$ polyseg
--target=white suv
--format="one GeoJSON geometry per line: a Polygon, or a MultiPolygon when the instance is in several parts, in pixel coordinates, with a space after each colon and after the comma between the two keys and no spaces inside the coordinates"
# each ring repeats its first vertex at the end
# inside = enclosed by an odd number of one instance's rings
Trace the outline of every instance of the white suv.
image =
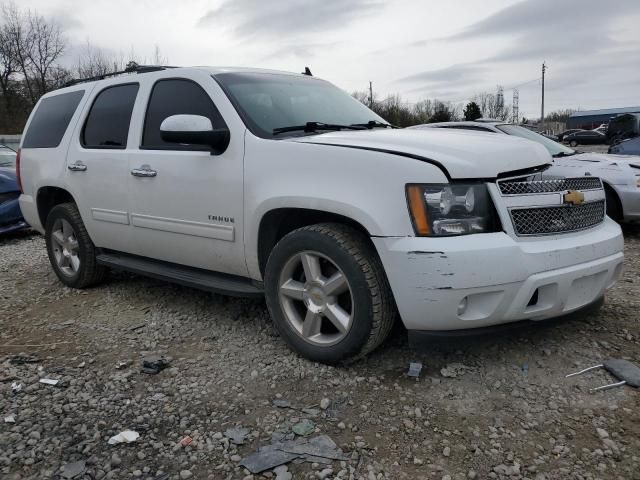
{"type": "Polygon", "coordinates": [[[407,329],[414,332],[458,331],[522,320],[555,317],[597,302],[621,274],[623,242],[620,226],[605,216],[605,195],[599,178],[541,180],[541,173],[552,161],[547,149],[523,139],[433,129],[428,131],[392,129],[384,120],[332,84],[304,74],[229,68],[180,68],[149,71],[81,83],[49,93],[39,101],[25,128],[18,164],[22,183],[21,208],[28,223],[45,234],[51,264],[63,284],[80,289],[100,282],[107,268],[122,269],[203,289],[235,295],[264,295],[275,323],[285,341],[301,355],[320,362],[335,362],[364,355],[382,343],[398,314],[407,329]]]}

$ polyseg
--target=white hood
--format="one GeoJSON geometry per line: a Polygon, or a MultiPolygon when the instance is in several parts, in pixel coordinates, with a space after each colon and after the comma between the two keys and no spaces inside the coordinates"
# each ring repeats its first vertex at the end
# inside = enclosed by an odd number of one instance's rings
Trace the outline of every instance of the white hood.
{"type": "Polygon", "coordinates": [[[363,131],[341,131],[288,139],[291,141],[377,150],[425,158],[444,167],[451,178],[494,178],[503,173],[551,164],[552,158],[543,146],[520,138],[504,135],[440,129],[376,129],[363,131]]]}

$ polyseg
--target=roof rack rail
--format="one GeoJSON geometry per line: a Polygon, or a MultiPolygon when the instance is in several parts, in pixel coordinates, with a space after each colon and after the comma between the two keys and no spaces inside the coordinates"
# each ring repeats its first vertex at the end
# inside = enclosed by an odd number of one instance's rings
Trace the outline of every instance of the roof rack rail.
{"type": "Polygon", "coordinates": [[[96,76],[79,79],[74,79],[67,82],[62,87],[67,87],[83,83],[101,80],[107,78],[124,74],[136,73],[136,74],[153,72],[173,68],[179,68],[174,66],[150,65],[140,65],[132,61],[126,65],[125,69],[121,71],[111,72],[96,76]]]}

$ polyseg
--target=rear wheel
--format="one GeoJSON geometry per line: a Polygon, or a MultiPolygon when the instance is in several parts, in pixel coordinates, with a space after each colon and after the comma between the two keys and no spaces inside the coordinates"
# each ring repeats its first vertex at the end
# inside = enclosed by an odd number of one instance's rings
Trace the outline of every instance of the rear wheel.
{"type": "Polygon", "coordinates": [[[570,142],[570,146],[573,147],[574,147],[578,146],[578,142],[574,140],[571,140],[570,142]]]}
{"type": "Polygon", "coordinates": [[[267,304],[275,324],[282,337],[294,351],[311,360],[326,363],[334,363],[364,356],[381,344],[388,334],[395,320],[395,307],[381,262],[372,246],[360,232],[340,224],[319,224],[298,229],[288,234],[274,247],[266,265],[265,280],[267,304]]]}
{"type": "Polygon", "coordinates": [[[64,203],[54,207],[48,215],[45,230],[45,237],[49,259],[54,271],[62,283],[73,288],[84,288],[98,283],[104,278],[105,268],[96,263],[96,249],[88,234],[75,204],[71,203],[64,203]]]}

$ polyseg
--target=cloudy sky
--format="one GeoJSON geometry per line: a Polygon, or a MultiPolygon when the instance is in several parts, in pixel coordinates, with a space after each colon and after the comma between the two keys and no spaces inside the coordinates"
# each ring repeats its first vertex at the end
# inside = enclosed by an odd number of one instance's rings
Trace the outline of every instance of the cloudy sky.
{"type": "Polygon", "coordinates": [[[510,102],[513,87],[520,85],[520,114],[533,118],[540,115],[540,64],[547,62],[547,111],[562,108],[600,108],[640,105],[640,0],[216,0],[19,0],[19,5],[59,19],[72,46],[65,61],[73,64],[77,52],[88,41],[95,46],[128,55],[132,50],[139,56],[151,56],[156,43],[171,64],[252,66],[297,71],[308,65],[315,75],[329,80],[348,91],[365,90],[371,79],[377,96],[399,93],[410,103],[427,97],[464,103],[477,92],[494,92],[498,83],[505,87],[505,99],[510,102]]]}

